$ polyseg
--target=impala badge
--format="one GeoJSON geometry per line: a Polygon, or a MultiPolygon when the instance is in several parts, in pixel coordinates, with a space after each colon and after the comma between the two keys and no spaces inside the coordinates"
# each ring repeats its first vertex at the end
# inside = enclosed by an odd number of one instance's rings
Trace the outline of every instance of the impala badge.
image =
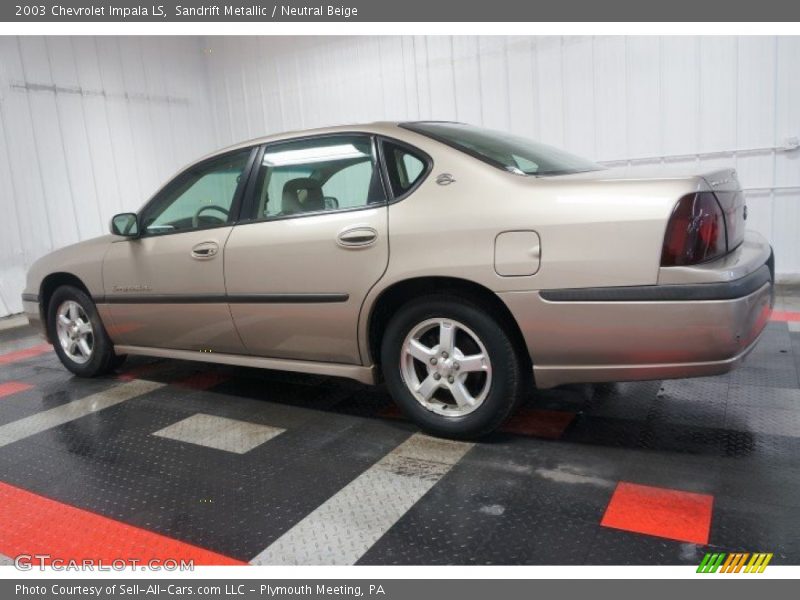
{"type": "Polygon", "coordinates": [[[448,173],[443,173],[436,177],[436,183],[443,186],[448,185],[456,181],[452,175],[448,173]]]}

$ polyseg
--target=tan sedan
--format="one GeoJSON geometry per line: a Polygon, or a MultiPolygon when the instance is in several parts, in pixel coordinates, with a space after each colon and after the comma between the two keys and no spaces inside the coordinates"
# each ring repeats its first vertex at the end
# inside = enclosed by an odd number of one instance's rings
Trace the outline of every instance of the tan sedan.
{"type": "Polygon", "coordinates": [[[109,235],[55,251],[31,267],[23,300],[30,321],[40,323],[66,368],[88,378],[112,370],[128,353],[341,376],[372,384],[382,376],[395,400],[407,414],[429,432],[456,437],[475,437],[495,429],[508,417],[531,384],[544,388],[567,383],[693,377],[730,371],[753,348],[770,315],[773,269],[772,249],[761,236],[745,231],[746,205],[733,170],[676,177],[632,178],[530,140],[455,123],[416,122],[330,128],[257,139],[218,152],[187,167],[156,193],[138,213],[116,215],[109,235]]]}

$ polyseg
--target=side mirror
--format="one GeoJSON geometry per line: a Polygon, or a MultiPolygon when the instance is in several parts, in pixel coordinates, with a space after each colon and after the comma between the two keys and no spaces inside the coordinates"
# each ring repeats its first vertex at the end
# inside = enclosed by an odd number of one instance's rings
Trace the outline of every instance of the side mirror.
{"type": "Polygon", "coordinates": [[[138,218],[136,213],[122,213],[114,216],[111,221],[111,233],[115,235],[127,237],[136,237],[139,235],[138,218]]]}

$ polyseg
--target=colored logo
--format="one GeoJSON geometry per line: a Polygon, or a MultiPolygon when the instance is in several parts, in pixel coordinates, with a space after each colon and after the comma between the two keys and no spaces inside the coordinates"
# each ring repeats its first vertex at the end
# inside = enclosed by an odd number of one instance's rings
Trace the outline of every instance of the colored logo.
{"type": "Polygon", "coordinates": [[[773,553],[706,553],[697,569],[697,573],[763,573],[773,556],[773,553]]]}

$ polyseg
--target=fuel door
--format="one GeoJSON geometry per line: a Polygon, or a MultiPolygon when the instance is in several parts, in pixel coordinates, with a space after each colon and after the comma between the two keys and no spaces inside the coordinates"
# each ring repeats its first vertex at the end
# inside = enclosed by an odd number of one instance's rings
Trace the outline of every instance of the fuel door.
{"type": "Polygon", "coordinates": [[[495,239],[494,260],[494,267],[497,274],[506,277],[532,276],[539,270],[541,250],[539,234],[534,231],[508,231],[499,233],[495,239]]]}

